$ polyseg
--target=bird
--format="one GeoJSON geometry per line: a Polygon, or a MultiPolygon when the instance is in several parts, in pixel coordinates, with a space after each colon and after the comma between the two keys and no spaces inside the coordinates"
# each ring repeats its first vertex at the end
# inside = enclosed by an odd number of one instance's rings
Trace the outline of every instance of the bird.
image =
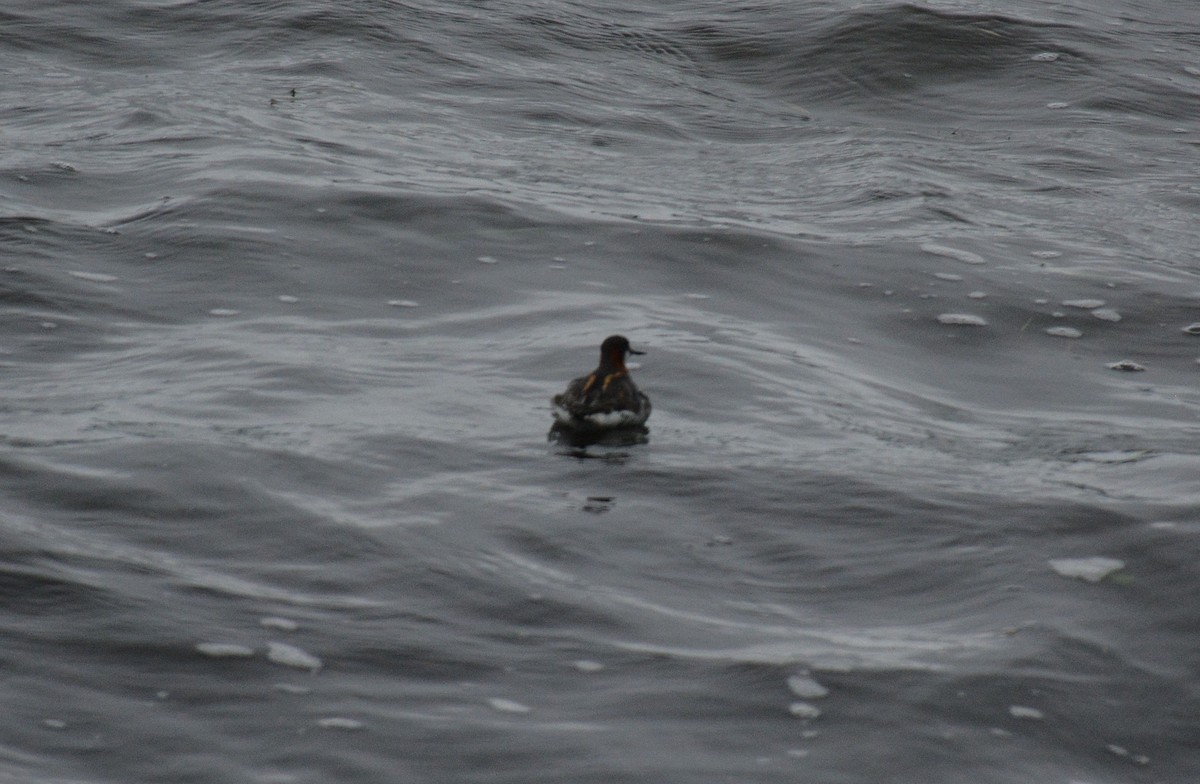
{"type": "Polygon", "coordinates": [[[578,432],[597,432],[640,429],[645,432],[644,425],[651,412],[651,403],[647,395],[639,390],[633,381],[625,364],[627,355],[641,355],[645,352],[632,349],[627,338],[621,335],[611,335],[600,345],[600,363],[594,371],[571,381],[564,392],[552,398],[554,422],[553,430],[578,432]]]}

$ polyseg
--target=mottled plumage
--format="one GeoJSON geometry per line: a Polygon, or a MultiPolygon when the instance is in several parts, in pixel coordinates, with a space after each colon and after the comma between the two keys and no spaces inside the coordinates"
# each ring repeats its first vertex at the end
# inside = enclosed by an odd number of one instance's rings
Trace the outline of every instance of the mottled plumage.
{"type": "Polygon", "coordinates": [[[652,411],[650,400],[634,383],[625,364],[627,354],[641,354],[645,352],[632,350],[626,337],[615,335],[606,339],[601,346],[600,364],[594,371],[571,381],[565,392],[553,398],[553,411],[557,426],[578,430],[601,430],[642,427],[652,411]]]}

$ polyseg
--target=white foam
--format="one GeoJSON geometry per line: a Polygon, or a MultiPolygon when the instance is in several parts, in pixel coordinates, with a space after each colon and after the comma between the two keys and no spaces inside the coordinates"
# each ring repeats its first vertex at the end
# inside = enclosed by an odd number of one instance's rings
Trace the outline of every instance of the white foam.
{"type": "Polygon", "coordinates": [[[322,661],[317,657],[297,647],[284,643],[268,642],[267,658],[275,663],[300,669],[307,669],[313,671],[319,670],[323,665],[322,661]]]}
{"type": "Polygon", "coordinates": [[[285,631],[295,631],[299,628],[299,624],[292,620],[280,617],[264,617],[260,619],[260,625],[266,628],[275,629],[285,631]]]}
{"type": "Polygon", "coordinates": [[[788,710],[791,715],[798,718],[807,719],[813,719],[818,718],[821,714],[821,710],[809,702],[792,702],[788,710]]]}
{"type": "Polygon", "coordinates": [[[945,325],[962,326],[986,326],[988,321],[977,315],[962,313],[942,313],[937,318],[938,322],[945,325]]]}
{"type": "Polygon", "coordinates": [[[527,713],[531,711],[530,707],[516,701],[503,698],[489,698],[488,703],[493,709],[504,712],[513,713],[527,713]]]}
{"type": "Polygon", "coordinates": [[[1081,330],[1072,327],[1060,326],[1047,328],[1045,331],[1047,335],[1071,339],[1080,338],[1083,334],[1081,330]]]}
{"type": "Polygon", "coordinates": [[[817,699],[825,697],[829,694],[829,690],[808,675],[794,675],[787,678],[787,685],[789,689],[795,696],[807,699],[817,699]]]}
{"type": "Polygon", "coordinates": [[[1082,579],[1088,582],[1097,583],[1107,576],[1125,567],[1125,562],[1119,559],[1097,556],[1091,557],[1060,559],[1051,559],[1049,563],[1056,573],[1065,577],[1082,579]]]}
{"type": "Polygon", "coordinates": [[[1040,720],[1044,718],[1044,713],[1038,709],[1026,706],[1016,705],[1009,706],[1009,714],[1015,718],[1036,720],[1040,720]]]}
{"type": "Polygon", "coordinates": [[[1062,305],[1069,307],[1090,310],[1103,307],[1106,301],[1099,299],[1074,299],[1072,300],[1063,300],[1062,305]]]}
{"type": "Polygon", "coordinates": [[[363,729],[364,725],[361,721],[344,717],[328,717],[317,720],[317,725],[323,728],[345,730],[350,731],[363,729]]]}

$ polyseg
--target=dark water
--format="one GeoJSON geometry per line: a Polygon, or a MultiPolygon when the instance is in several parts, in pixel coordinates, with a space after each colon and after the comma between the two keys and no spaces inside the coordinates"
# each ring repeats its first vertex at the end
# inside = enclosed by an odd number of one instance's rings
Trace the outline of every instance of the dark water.
{"type": "Polygon", "coordinates": [[[0,655],[3,663],[0,780],[19,782],[1063,782],[1192,782],[1200,778],[1200,337],[1185,330],[1200,320],[1200,39],[1189,3],[857,3],[119,2],[8,3],[0,13],[0,411],[0,655]],[[600,339],[615,331],[648,351],[633,375],[655,403],[648,444],[574,452],[546,443],[550,395],[593,364],[600,339]]]}

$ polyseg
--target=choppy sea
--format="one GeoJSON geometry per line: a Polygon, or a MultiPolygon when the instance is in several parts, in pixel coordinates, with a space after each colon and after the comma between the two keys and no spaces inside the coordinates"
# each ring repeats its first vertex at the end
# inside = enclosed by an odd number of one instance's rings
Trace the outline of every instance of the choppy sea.
{"type": "Polygon", "coordinates": [[[470,782],[1171,784],[1200,781],[1200,33],[1191,2],[1031,2],[388,0],[9,0],[0,12],[0,778],[24,784],[470,782]],[[574,449],[547,441],[550,397],[596,364],[599,341],[616,332],[645,352],[631,372],[654,403],[647,443],[574,449]]]}

